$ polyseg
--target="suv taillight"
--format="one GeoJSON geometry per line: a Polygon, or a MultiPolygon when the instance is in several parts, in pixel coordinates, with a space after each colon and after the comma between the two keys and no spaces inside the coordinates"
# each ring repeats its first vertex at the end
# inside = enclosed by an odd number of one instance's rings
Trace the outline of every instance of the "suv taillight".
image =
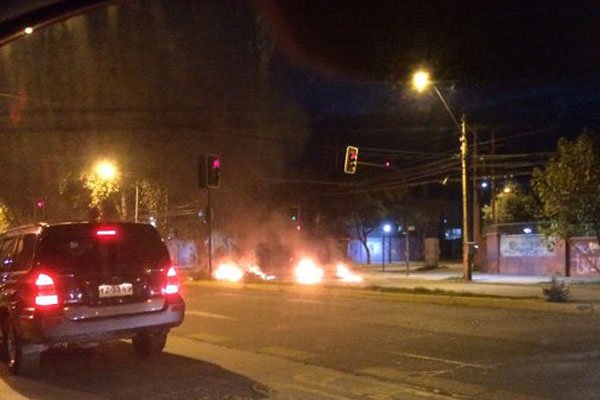
{"type": "Polygon", "coordinates": [[[54,279],[50,275],[43,273],[39,273],[35,281],[36,291],[35,302],[36,306],[43,307],[49,307],[58,305],[58,294],[56,290],[54,279]]]}
{"type": "Polygon", "coordinates": [[[163,290],[164,294],[169,295],[178,294],[179,292],[179,282],[175,268],[172,265],[167,271],[167,275],[166,284],[165,288],[163,290]]]}

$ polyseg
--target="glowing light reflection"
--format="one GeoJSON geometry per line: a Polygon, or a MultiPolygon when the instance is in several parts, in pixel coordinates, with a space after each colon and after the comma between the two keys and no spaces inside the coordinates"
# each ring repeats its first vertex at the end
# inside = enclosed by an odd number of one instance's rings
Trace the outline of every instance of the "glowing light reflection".
{"type": "Polygon", "coordinates": [[[351,283],[358,283],[363,281],[363,278],[350,270],[347,266],[342,263],[338,263],[336,267],[336,275],[341,281],[351,283]]]}
{"type": "Polygon", "coordinates": [[[214,273],[214,278],[221,281],[238,282],[243,278],[244,272],[241,268],[236,265],[229,263],[225,263],[218,265],[214,273]]]}
{"type": "Polygon", "coordinates": [[[249,273],[253,274],[263,280],[267,280],[268,281],[276,279],[277,278],[273,275],[269,275],[264,273],[258,265],[254,264],[252,264],[248,269],[249,273]]]}
{"type": "Polygon", "coordinates": [[[320,283],[323,279],[324,273],[323,269],[317,266],[312,260],[308,259],[304,259],[299,262],[294,271],[294,275],[297,282],[302,284],[311,285],[320,283]]]}

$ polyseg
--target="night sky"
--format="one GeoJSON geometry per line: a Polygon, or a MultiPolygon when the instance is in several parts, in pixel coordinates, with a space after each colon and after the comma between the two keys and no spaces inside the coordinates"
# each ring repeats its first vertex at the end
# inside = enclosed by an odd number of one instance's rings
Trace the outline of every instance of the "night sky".
{"type": "Polygon", "coordinates": [[[310,0],[306,1],[259,1],[270,14],[278,40],[296,60],[328,69],[364,77],[382,79],[403,79],[419,64],[426,64],[435,71],[439,79],[459,80],[463,82],[487,82],[493,80],[550,80],[599,76],[600,50],[596,42],[598,38],[597,22],[600,16],[600,9],[596,2],[529,1],[525,2],[501,1],[486,3],[479,1],[463,1],[423,2],[414,0],[396,1],[336,1],[310,0]]]}
{"type": "MultiPolygon", "coordinates": [[[[532,152],[551,151],[559,137],[597,131],[600,118],[600,32],[595,24],[600,18],[600,7],[594,2],[569,2],[545,1],[484,3],[477,1],[423,2],[410,0],[393,2],[377,1],[338,2],[310,1],[303,2],[271,1],[259,2],[271,17],[273,31],[281,46],[282,57],[275,58],[273,74],[292,97],[312,113],[314,130],[322,141],[341,144],[351,142],[367,147],[410,150],[457,151],[456,129],[440,103],[432,96],[415,96],[409,85],[410,74],[419,66],[427,67],[435,77],[437,85],[457,116],[464,114],[483,140],[482,152],[488,152],[492,131],[498,141],[497,152],[532,152]]],[[[390,152],[362,153],[379,161],[394,157],[390,152]]],[[[401,166],[405,160],[396,158],[401,166]]]]}
{"type": "MultiPolygon", "coordinates": [[[[434,94],[415,95],[408,83],[411,72],[418,66],[429,67],[446,100],[457,115],[465,114],[470,127],[479,132],[481,153],[491,153],[491,135],[496,137],[496,153],[535,153],[551,151],[559,137],[597,130],[600,114],[600,9],[596,2],[531,1],[519,2],[443,1],[236,1],[180,1],[175,9],[169,1],[133,1],[55,25],[3,48],[0,59],[1,89],[6,95],[1,105],[3,171],[4,200],[14,204],[52,192],[53,180],[88,163],[97,152],[125,160],[130,176],[146,174],[168,183],[175,205],[202,206],[196,186],[196,156],[203,151],[223,153],[227,183],[218,195],[236,197],[251,184],[259,184],[284,203],[339,191],[338,185],[299,186],[297,181],[332,182],[375,188],[408,175],[419,176],[428,165],[439,173],[413,180],[415,184],[458,175],[451,163],[458,149],[457,130],[434,94]],[[361,160],[377,163],[392,161],[392,168],[363,168],[353,178],[341,174],[341,154],[348,143],[361,146],[361,160]],[[43,167],[34,162],[44,150],[43,167]]],[[[249,204],[246,195],[223,204],[249,204]]],[[[503,171],[509,179],[511,168],[505,165],[503,171]]]]}

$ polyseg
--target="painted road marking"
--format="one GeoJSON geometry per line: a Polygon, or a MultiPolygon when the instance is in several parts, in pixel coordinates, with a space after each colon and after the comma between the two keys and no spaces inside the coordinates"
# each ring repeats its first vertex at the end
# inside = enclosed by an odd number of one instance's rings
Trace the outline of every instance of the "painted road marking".
{"type": "Polygon", "coordinates": [[[236,318],[223,315],[206,312],[197,310],[186,310],[184,315],[190,315],[209,318],[219,319],[232,320],[236,320],[236,318]]]}
{"type": "Polygon", "coordinates": [[[294,349],[283,347],[269,346],[271,347],[264,347],[258,350],[260,353],[277,356],[281,357],[302,360],[306,360],[311,358],[316,357],[316,354],[294,349]]]}
{"type": "MultiPolygon", "coordinates": [[[[253,295],[245,293],[231,293],[225,292],[227,293],[216,293],[215,296],[238,297],[250,298],[261,299],[276,299],[276,298],[272,296],[260,295],[253,295]]],[[[331,302],[307,299],[297,298],[285,298],[284,301],[289,302],[301,303],[312,304],[320,304],[318,305],[327,304],[331,304],[331,302]]],[[[281,299],[277,299],[279,301],[281,299]]]]}
{"type": "Polygon", "coordinates": [[[296,299],[292,298],[290,299],[285,299],[285,301],[290,302],[297,303],[316,304],[320,305],[325,304],[332,304],[324,301],[313,300],[307,299],[296,299]]]}
{"type": "Polygon", "coordinates": [[[489,369],[494,368],[491,366],[473,363],[469,363],[453,360],[441,358],[427,356],[409,353],[401,352],[391,352],[392,354],[407,357],[425,360],[445,363],[455,365],[462,367],[467,367],[483,369],[489,369]]]}
{"type": "Polygon", "coordinates": [[[276,297],[269,295],[262,295],[250,294],[246,292],[242,293],[228,292],[219,292],[214,294],[214,296],[233,297],[242,297],[246,298],[263,299],[273,299],[276,297]]]}
{"type": "Polygon", "coordinates": [[[187,337],[205,342],[216,344],[217,343],[221,343],[230,339],[229,337],[215,334],[199,332],[200,333],[196,333],[189,335],[187,335],[187,337]]]}

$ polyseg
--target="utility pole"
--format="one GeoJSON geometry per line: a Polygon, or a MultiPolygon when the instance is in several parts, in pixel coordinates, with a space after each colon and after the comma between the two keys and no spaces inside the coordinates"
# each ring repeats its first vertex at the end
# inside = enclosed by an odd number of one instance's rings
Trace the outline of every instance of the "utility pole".
{"type": "Polygon", "coordinates": [[[381,249],[381,260],[382,272],[385,272],[385,250],[384,252],[385,246],[385,235],[382,230],[382,239],[381,244],[382,248],[381,249]]]}
{"type": "Polygon", "coordinates": [[[392,263],[392,256],[393,244],[392,239],[393,241],[392,235],[388,235],[388,265],[391,265],[392,263]]]}
{"type": "Polygon", "coordinates": [[[139,206],[139,186],[136,182],[135,189],[135,205],[134,218],[134,222],[137,223],[138,222],[139,206]]]}
{"type": "Polygon", "coordinates": [[[212,230],[213,214],[211,194],[211,189],[219,188],[221,177],[221,162],[219,156],[215,154],[203,154],[199,156],[199,187],[206,190],[207,196],[207,209],[206,213],[208,220],[208,269],[209,279],[212,279],[212,230]]]}
{"type": "MultiPolygon", "coordinates": [[[[495,172],[495,168],[493,165],[491,170],[492,176],[490,189],[491,191],[491,202],[492,220],[492,224],[495,225],[497,224],[497,220],[496,201],[495,197],[496,195],[495,172]]],[[[495,131],[491,131],[491,154],[495,156],[495,131]]],[[[492,165],[494,164],[492,161],[492,165]]]]}
{"type": "Polygon", "coordinates": [[[210,279],[212,279],[212,216],[213,218],[212,212],[211,193],[211,189],[207,187],[207,207],[208,229],[208,274],[210,279]]]}
{"type": "Polygon", "coordinates": [[[473,231],[473,242],[479,243],[480,235],[480,216],[479,193],[479,187],[477,182],[478,164],[478,138],[477,131],[473,129],[473,151],[472,160],[473,164],[472,169],[472,185],[473,185],[472,189],[473,203],[472,215],[473,223],[472,221],[473,231]]]}
{"type": "Polygon", "coordinates": [[[169,199],[169,197],[168,192],[166,192],[165,195],[165,207],[164,224],[165,230],[167,230],[168,220],[169,199]]]}
{"type": "Polygon", "coordinates": [[[406,271],[406,275],[408,276],[410,272],[410,260],[409,262],[410,254],[410,241],[408,225],[405,234],[405,253],[406,271]]]}
{"type": "Polygon", "coordinates": [[[468,198],[467,163],[467,159],[468,147],[466,130],[467,130],[465,117],[463,114],[460,124],[438,88],[430,81],[429,74],[425,71],[419,71],[413,75],[413,85],[417,91],[421,92],[430,85],[435,92],[460,132],[461,166],[462,200],[462,213],[463,219],[462,223],[463,255],[462,265],[463,273],[463,280],[468,281],[472,280],[471,266],[469,262],[469,237],[468,214],[468,198]]]}
{"type": "Polygon", "coordinates": [[[468,202],[468,198],[467,163],[468,148],[466,126],[466,119],[464,114],[461,119],[461,135],[460,140],[461,148],[462,196],[462,211],[463,217],[462,226],[463,258],[462,256],[463,281],[472,281],[472,275],[470,263],[469,250],[468,202]]]}

